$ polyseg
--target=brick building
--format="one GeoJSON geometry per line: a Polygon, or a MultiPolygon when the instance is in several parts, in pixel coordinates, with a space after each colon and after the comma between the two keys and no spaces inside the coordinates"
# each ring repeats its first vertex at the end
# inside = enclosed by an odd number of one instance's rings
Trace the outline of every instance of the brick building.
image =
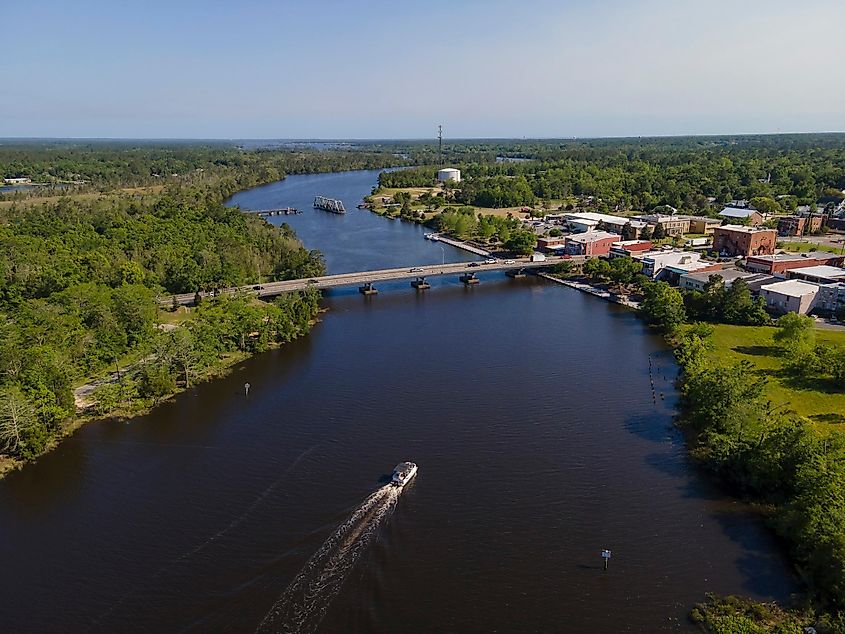
{"type": "Polygon", "coordinates": [[[842,266],[845,256],[826,252],[808,252],[799,254],[795,253],[782,253],[774,255],[766,255],[750,257],[746,260],[745,268],[750,271],[764,273],[781,277],[786,277],[786,271],[799,268],[824,265],[831,266],[842,266]]]}
{"type": "Polygon", "coordinates": [[[581,255],[589,257],[604,256],[608,255],[611,247],[614,242],[621,241],[621,235],[600,231],[594,231],[592,232],[572,235],[567,237],[565,250],[567,254],[574,255],[581,255]]]}
{"type": "Polygon", "coordinates": [[[772,229],[759,229],[738,225],[725,225],[714,229],[713,247],[715,251],[729,255],[746,257],[756,255],[773,254],[777,240],[777,232],[772,229]]]}

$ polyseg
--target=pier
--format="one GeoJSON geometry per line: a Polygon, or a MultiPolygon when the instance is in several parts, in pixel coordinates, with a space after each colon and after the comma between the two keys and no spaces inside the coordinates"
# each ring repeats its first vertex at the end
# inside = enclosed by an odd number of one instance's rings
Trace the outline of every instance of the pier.
{"type": "Polygon", "coordinates": [[[346,211],[342,201],[337,199],[334,199],[322,196],[316,196],[313,204],[314,208],[338,214],[345,214],[346,211]]]}

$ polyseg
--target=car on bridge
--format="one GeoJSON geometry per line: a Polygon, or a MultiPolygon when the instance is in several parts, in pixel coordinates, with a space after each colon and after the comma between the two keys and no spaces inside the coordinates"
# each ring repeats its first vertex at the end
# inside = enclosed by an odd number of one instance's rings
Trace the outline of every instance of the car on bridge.
{"type": "Polygon", "coordinates": [[[494,258],[488,258],[483,262],[486,264],[496,264],[497,262],[498,261],[494,258]]]}
{"type": "Polygon", "coordinates": [[[506,264],[516,264],[515,260],[511,259],[508,259],[503,262],[506,264]]]}
{"type": "Polygon", "coordinates": [[[264,287],[260,285],[256,285],[254,286],[253,286],[252,290],[259,291],[264,290],[264,287]]]}
{"type": "Polygon", "coordinates": [[[479,267],[481,263],[477,262],[472,262],[468,264],[468,267],[472,268],[479,267]]]}
{"type": "Polygon", "coordinates": [[[420,267],[414,267],[408,270],[412,273],[423,272],[424,270],[424,269],[420,267]]]}

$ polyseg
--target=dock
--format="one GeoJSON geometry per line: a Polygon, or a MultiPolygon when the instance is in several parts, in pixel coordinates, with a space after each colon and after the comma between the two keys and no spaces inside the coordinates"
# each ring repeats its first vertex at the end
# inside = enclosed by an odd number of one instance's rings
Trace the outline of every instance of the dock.
{"type": "Polygon", "coordinates": [[[459,240],[456,240],[436,234],[429,234],[433,237],[427,238],[436,242],[440,242],[480,256],[489,257],[492,253],[489,251],[475,246],[459,240]]]}
{"type": "Polygon", "coordinates": [[[538,277],[572,288],[605,300],[637,310],[640,308],[640,303],[614,294],[586,283],[573,280],[564,279],[547,273],[539,272],[538,277]]]}

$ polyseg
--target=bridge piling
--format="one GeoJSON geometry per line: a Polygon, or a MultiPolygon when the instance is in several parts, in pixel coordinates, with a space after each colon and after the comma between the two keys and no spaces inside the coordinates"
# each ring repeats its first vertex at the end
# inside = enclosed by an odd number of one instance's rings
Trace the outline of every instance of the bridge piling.
{"type": "Polygon", "coordinates": [[[460,276],[459,280],[466,285],[474,285],[480,283],[480,281],[474,273],[468,273],[460,276]]]}
{"type": "Polygon", "coordinates": [[[369,282],[359,287],[359,293],[364,294],[362,295],[369,296],[374,295],[378,293],[378,291],[371,282],[369,282]]]}
{"type": "Polygon", "coordinates": [[[419,291],[424,290],[430,289],[431,285],[426,281],[424,276],[420,276],[415,280],[411,281],[411,286],[419,291]]]}

